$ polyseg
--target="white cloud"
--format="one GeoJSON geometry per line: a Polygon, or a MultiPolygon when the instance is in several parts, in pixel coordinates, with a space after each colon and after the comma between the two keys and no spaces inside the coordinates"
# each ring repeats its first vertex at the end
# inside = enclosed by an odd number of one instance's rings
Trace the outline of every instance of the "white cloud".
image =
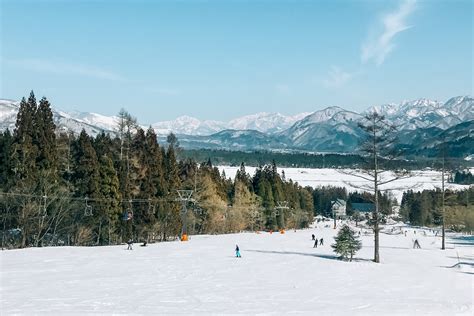
{"type": "Polygon", "coordinates": [[[337,66],[333,66],[328,73],[328,77],[322,81],[323,85],[328,88],[334,88],[343,86],[348,81],[353,78],[354,74],[353,73],[349,73],[342,70],[338,67],[337,66]]]}
{"type": "Polygon", "coordinates": [[[397,34],[412,27],[407,24],[407,18],[415,11],[416,5],[416,0],[403,0],[396,11],[384,15],[381,19],[381,24],[383,25],[383,29],[382,33],[368,40],[362,45],[361,58],[364,63],[374,61],[377,65],[381,65],[384,61],[387,55],[392,51],[395,46],[392,41],[396,34],[397,34]]]}
{"type": "Polygon", "coordinates": [[[69,75],[77,75],[91,77],[101,79],[116,81],[122,81],[126,80],[120,75],[97,67],[87,65],[66,63],[40,59],[16,59],[8,61],[9,64],[29,70],[56,74],[69,75]]]}

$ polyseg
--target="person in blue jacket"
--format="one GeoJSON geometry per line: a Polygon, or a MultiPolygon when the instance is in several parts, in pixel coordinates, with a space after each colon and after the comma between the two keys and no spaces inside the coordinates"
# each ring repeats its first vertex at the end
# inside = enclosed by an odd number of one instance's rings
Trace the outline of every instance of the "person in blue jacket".
{"type": "Polygon", "coordinates": [[[240,250],[238,245],[236,245],[235,251],[237,259],[238,258],[240,258],[241,257],[240,250]]]}

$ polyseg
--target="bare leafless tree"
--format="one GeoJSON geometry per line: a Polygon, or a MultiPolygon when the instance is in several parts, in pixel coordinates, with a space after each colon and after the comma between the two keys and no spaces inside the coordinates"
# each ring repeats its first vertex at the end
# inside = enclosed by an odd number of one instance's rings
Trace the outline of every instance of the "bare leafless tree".
{"type": "Polygon", "coordinates": [[[399,170],[393,167],[391,171],[384,165],[395,159],[400,153],[395,149],[396,139],[396,127],[387,121],[384,116],[375,111],[366,115],[359,123],[359,127],[362,131],[364,135],[363,141],[360,146],[360,150],[366,161],[365,169],[346,171],[344,172],[348,174],[364,180],[362,183],[347,182],[350,186],[363,191],[373,192],[374,200],[374,209],[372,213],[372,217],[374,236],[374,257],[373,261],[379,263],[380,259],[379,248],[380,244],[379,237],[380,210],[379,195],[381,192],[390,190],[384,186],[390,183],[411,176],[406,170],[399,170]]]}

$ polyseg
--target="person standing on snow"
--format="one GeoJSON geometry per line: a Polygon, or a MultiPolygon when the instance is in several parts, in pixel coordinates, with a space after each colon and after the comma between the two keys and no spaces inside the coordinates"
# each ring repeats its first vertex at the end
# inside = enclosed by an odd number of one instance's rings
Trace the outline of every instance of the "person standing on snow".
{"type": "Polygon", "coordinates": [[[238,245],[237,244],[235,250],[236,256],[237,258],[241,258],[240,250],[238,245]]]}
{"type": "Polygon", "coordinates": [[[323,238],[321,238],[320,241],[319,245],[322,246],[323,244],[323,238]]]}
{"type": "Polygon", "coordinates": [[[127,250],[133,250],[132,246],[133,244],[133,240],[131,239],[130,238],[127,242],[128,246],[127,250]]]}
{"type": "Polygon", "coordinates": [[[312,240],[315,240],[315,236],[316,235],[312,234],[312,240]]]}
{"type": "Polygon", "coordinates": [[[318,244],[318,240],[316,237],[315,242],[313,248],[317,248],[318,244]]]}
{"type": "Polygon", "coordinates": [[[421,247],[417,239],[415,239],[413,247],[415,249],[416,248],[417,249],[421,249],[421,247]]]}

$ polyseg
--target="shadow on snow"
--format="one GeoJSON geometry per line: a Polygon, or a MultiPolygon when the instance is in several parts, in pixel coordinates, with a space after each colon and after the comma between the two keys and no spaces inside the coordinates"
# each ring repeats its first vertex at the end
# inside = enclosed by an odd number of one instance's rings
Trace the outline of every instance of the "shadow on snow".
{"type": "MultiPolygon", "coordinates": [[[[289,251],[280,251],[258,250],[248,250],[247,248],[246,252],[253,252],[270,254],[291,255],[297,255],[315,257],[324,259],[342,261],[339,256],[326,254],[308,253],[289,251]]],[[[359,262],[363,261],[372,262],[372,260],[366,259],[357,258],[353,258],[353,260],[351,261],[359,262]]]]}

